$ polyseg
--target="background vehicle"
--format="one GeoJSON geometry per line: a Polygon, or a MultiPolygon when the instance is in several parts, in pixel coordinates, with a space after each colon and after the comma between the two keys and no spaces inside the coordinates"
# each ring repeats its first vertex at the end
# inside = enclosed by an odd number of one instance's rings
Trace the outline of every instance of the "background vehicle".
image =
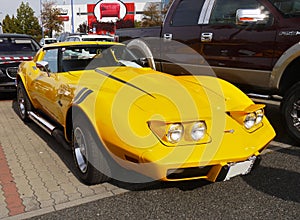
{"type": "Polygon", "coordinates": [[[44,45],[54,43],[58,42],[57,41],[57,39],[55,38],[42,38],[40,41],[40,45],[44,45]]]}
{"type": "Polygon", "coordinates": [[[131,42],[127,45],[141,55],[148,58],[151,67],[161,71],[182,74],[184,70],[176,68],[176,63],[189,68],[195,65],[199,66],[200,60],[187,59],[188,55],[179,48],[170,48],[168,41],[173,40],[181,42],[197,51],[214,70],[217,76],[235,84],[247,92],[258,93],[270,97],[277,95],[283,97],[281,104],[281,112],[283,120],[289,134],[300,143],[300,43],[300,0],[245,0],[241,1],[231,0],[226,1],[218,0],[174,0],[161,27],[142,29],[125,29],[117,30],[117,34],[121,42],[131,39],[142,38],[131,42]],[[147,37],[161,37],[165,42],[155,46],[145,39],[147,37]],[[186,54],[186,59],[176,59],[175,54],[186,54]],[[165,61],[168,56],[173,56],[173,63],[165,61]]]}
{"type": "Polygon", "coordinates": [[[109,35],[101,35],[91,34],[87,34],[85,35],[75,35],[67,37],[65,41],[102,41],[111,42],[115,41],[114,37],[109,35]]]}
{"type": "Polygon", "coordinates": [[[275,136],[274,130],[264,115],[264,105],[256,104],[232,84],[213,76],[175,76],[142,67],[135,62],[137,58],[122,43],[94,42],[68,42],[46,45],[36,55],[33,61],[23,62],[20,66],[17,77],[17,100],[20,118],[25,121],[31,119],[62,143],[65,148],[72,150],[78,176],[84,183],[91,184],[106,181],[111,177],[118,180],[129,182],[142,181],[133,179],[131,175],[119,175],[120,170],[115,171],[112,164],[116,163],[123,167],[137,172],[156,180],[172,181],[198,179],[205,179],[213,182],[227,180],[234,176],[248,174],[259,162],[261,153],[275,136]]]}
{"type": "Polygon", "coordinates": [[[19,65],[22,61],[31,60],[36,53],[40,49],[40,45],[30,36],[21,34],[0,34],[0,92],[11,92],[16,90],[15,84],[15,80],[17,71],[19,65]]]}
{"type": "Polygon", "coordinates": [[[57,37],[57,41],[60,42],[64,42],[65,41],[67,37],[77,35],[81,35],[79,36],[84,35],[86,35],[86,33],[76,33],[64,32],[62,33],[57,37]]]}

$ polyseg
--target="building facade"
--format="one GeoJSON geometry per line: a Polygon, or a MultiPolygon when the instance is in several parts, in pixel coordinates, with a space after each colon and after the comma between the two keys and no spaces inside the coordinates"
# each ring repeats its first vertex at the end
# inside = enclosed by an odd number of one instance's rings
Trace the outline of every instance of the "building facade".
{"type": "MultiPolygon", "coordinates": [[[[64,23],[63,32],[68,32],[73,33],[77,32],[79,25],[85,24],[87,28],[86,32],[90,33],[94,33],[103,34],[108,32],[112,34],[116,28],[133,27],[135,21],[141,21],[143,17],[143,11],[149,6],[150,2],[124,2],[116,0],[101,0],[94,4],[76,4],[72,5],[68,4],[57,5],[56,7],[60,9],[61,13],[60,16],[64,23]]],[[[167,4],[167,1],[152,0],[151,3],[156,3],[160,5],[157,7],[163,7],[163,5],[167,4]]]]}

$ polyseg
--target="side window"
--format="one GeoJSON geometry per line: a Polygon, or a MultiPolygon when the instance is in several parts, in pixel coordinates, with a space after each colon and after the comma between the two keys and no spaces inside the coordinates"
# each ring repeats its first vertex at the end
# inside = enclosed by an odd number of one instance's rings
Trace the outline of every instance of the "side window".
{"type": "Polygon", "coordinates": [[[250,0],[252,1],[246,0],[216,0],[210,17],[209,23],[212,24],[231,24],[235,25],[236,23],[236,14],[238,9],[260,9],[264,11],[267,9],[255,0],[250,0]]]}
{"type": "Polygon", "coordinates": [[[300,0],[270,0],[271,3],[282,13],[286,16],[288,17],[299,16],[300,12],[300,0]]]}
{"type": "Polygon", "coordinates": [[[58,71],[58,49],[51,49],[47,50],[44,56],[43,61],[49,62],[47,63],[49,64],[48,68],[50,72],[57,73],[58,71]]]}
{"type": "Polygon", "coordinates": [[[174,13],[171,23],[172,26],[191,26],[198,25],[198,22],[201,10],[204,3],[204,0],[182,0],[178,5],[174,13]]]}

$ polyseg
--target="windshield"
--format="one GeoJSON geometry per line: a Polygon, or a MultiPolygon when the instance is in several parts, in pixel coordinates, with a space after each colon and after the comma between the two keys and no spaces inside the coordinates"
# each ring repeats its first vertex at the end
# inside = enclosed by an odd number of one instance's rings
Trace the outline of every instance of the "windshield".
{"type": "Polygon", "coordinates": [[[283,15],[289,17],[293,17],[300,16],[300,0],[269,0],[283,15]]]}
{"type": "Polygon", "coordinates": [[[9,37],[1,37],[0,40],[0,51],[3,52],[8,52],[16,54],[16,53],[21,52],[21,53],[28,52],[36,52],[39,48],[39,47],[34,41],[29,38],[25,38],[9,37]]]}
{"type": "Polygon", "coordinates": [[[99,67],[118,66],[128,66],[135,67],[139,68],[140,66],[135,63],[137,59],[125,46],[121,45],[78,45],[72,46],[62,48],[62,67],[63,71],[70,71],[90,69],[94,69],[99,67]]]}

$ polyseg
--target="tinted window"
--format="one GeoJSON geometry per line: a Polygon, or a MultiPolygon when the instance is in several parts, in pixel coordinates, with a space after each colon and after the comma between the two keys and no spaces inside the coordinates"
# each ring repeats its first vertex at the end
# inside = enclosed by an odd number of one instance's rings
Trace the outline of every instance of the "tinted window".
{"type": "Polygon", "coordinates": [[[300,0],[270,0],[270,1],[279,11],[285,15],[290,16],[300,16],[300,0]]]}
{"type": "Polygon", "coordinates": [[[172,26],[189,26],[198,25],[198,22],[200,14],[204,1],[205,0],[182,0],[178,5],[174,14],[172,21],[172,26]]]}
{"type": "Polygon", "coordinates": [[[239,9],[256,9],[260,7],[261,5],[255,0],[250,1],[248,0],[216,0],[215,3],[210,19],[209,23],[212,24],[218,23],[225,24],[235,24],[236,22],[236,11],[239,9]]]}
{"type": "Polygon", "coordinates": [[[36,52],[39,48],[39,47],[34,41],[29,38],[24,38],[6,37],[2,37],[4,38],[0,38],[0,51],[9,52],[13,52],[15,53],[16,51],[29,52],[36,52]]]}

